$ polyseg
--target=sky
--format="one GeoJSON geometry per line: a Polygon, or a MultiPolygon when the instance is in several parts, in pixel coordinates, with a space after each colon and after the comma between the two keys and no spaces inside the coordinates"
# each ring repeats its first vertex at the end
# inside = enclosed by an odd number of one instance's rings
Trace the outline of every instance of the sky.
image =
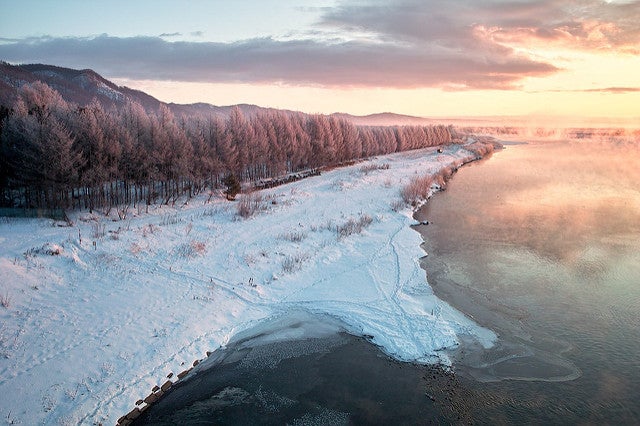
{"type": "Polygon", "coordinates": [[[345,112],[361,115],[387,111],[424,117],[527,116],[537,119],[580,117],[587,120],[604,117],[629,121],[640,116],[640,1],[575,0],[261,0],[209,1],[147,0],[127,1],[59,0],[0,0],[0,59],[13,63],[45,63],[80,69],[90,68],[118,84],[143,90],[165,102],[187,103],[206,102],[218,105],[245,103],[317,113],[345,112]]]}

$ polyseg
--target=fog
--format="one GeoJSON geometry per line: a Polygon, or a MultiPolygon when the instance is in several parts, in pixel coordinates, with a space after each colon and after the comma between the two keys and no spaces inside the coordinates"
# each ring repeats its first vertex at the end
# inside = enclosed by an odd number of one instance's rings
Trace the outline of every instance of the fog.
{"type": "Polygon", "coordinates": [[[471,229],[482,229],[492,240],[502,242],[506,245],[525,247],[537,256],[574,265],[584,262],[585,253],[595,245],[614,256],[630,250],[635,243],[624,244],[624,236],[633,235],[640,236],[640,145],[637,140],[619,137],[609,140],[604,138],[563,141],[534,141],[525,146],[507,146],[505,150],[497,154],[501,161],[488,161],[480,166],[466,170],[452,181],[451,185],[464,186],[464,195],[451,200],[452,194],[443,194],[443,204],[451,204],[451,210],[439,215],[453,219],[459,224],[452,229],[453,235],[441,238],[443,244],[455,245],[471,229]],[[474,179],[475,174],[492,175],[492,186],[488,189],[484,179],[474,179]]]}

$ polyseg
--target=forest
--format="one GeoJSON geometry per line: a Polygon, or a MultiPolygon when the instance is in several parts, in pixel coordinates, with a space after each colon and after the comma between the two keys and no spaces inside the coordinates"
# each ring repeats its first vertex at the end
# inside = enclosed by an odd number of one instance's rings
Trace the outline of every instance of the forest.
{"type": "Polygon", "coordinates": [[[157,111],[149,112],[135,102],[127,101],[123,107],[106,109],[97,100],[84,107],[64,100],[60,93],[40,81],[20,87],[14,105],[0,106],[0,207],[76,209],[107,209],[135,204],[174,203],[181,197],[190,197],[204,191],[216,191],[229,176],[249,186],[294,173],[315,172],[324,167],[334,166],[367,157],[451,143],[455,139],[454,128],[444,125],[387,127],[357,126],[348,121],[325,115],[280,111],[260,112],[247,118],[237,107],[225,118],[176,117],[164,104],[157,111]]]}

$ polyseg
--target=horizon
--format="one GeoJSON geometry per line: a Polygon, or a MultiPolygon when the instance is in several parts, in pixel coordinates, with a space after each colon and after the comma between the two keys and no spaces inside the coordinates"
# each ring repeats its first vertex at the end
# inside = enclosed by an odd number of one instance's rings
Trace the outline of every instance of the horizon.
{"type": "Polygon", "coordinates": [[[37,1],[11,2],[0,0],[4,12],[0,19],[0,58],[10,63],[44,63],[78,69],[90,68],[119,85],[141,90],[167,103],[228,105],[247,104],[312,113],[344,113],[359,116],[389,113],[435,119],[525,119],[553,124],[564,122],[634,125],[640,117],[640,87],[635,76],[640,75],[640,25],[640,1],[586,1],[576,9],[569,0],[537,1],[493,0],[482,5],[473,2],[353,0],[304,1],[293,7],[277,1],[193,2],[177,15],[175,1],[141,1],[134,4],[62,1],[52,4],[37,1]]]}

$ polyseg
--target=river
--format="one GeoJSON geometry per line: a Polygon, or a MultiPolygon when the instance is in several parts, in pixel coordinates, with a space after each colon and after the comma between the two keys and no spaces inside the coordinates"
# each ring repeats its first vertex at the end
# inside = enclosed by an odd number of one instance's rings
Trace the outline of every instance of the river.
{"type": "Polygon", "coordinates": [[[467,378],[465,385],[484,394],[485,403],[471,409],[471,418],[482,423],[640,424],[640,241],[640,152],[638,145],[621,141],[583,141],[543,142],[511,145],[488,160],[468,166],[454,178],[447,189],[422,209],[418,218],[432,223],[419,229],[425,238],[424,248],[429,254],[424,262],[429,282],[437,295],[499,334],[499,344],[491,350],[482,352],[471,342],[453,354],[458,375],[467,378]]]}

